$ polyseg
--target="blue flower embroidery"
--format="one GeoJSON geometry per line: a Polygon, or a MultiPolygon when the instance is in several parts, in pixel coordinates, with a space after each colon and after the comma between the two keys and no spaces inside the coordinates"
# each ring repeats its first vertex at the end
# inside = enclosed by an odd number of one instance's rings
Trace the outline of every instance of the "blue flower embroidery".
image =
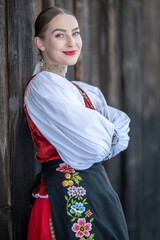
{"type": "Polygon", "coordinates": [[[73,204],[71,207],[71,208],[70,212],[73,213],[73,214],[79,212],[77,213],[81,213],[85,211],[85,207],[83,207],[84,205],[80,202],[78,203],[77,201],[74,206],[73,204]]]}

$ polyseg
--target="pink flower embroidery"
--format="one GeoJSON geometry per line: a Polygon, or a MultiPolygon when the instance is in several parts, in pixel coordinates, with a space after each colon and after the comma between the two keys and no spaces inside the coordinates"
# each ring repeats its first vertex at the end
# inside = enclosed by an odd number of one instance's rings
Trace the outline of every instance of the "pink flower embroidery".
{"type": "Polygon", "coordinates": [[[85,236],[87,237],[91,234],[88,232],[92,230],[92,224],[90,223],[86,223],[86,222],[85,218],[81,218],[79,219],[78,220],[78,224],[76,223],[73,224],[72,229],[75,233],[76,232],[75,236],[77,237],[81,237],[85,236]]]}
{"type": "Polygon", "coordinates": [[[69,173],[74,173],[75,171],[73,168],[68,166],[69,165],[65,163],[61,163],[63,164],[60,164],[60,168],[57,168],[56,170],[64,173],[71,172],[69,173]]]}

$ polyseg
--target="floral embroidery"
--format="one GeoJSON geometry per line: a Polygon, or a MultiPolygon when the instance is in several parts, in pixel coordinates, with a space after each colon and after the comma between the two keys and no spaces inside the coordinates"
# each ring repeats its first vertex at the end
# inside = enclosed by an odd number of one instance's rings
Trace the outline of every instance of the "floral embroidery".
{"type": "Polygon", "coordinates": [[[68,166],[66,163],[62,163],[61,165],[60,163],[60,168],[57,168],[56,170],[64,173],[71,172],[69,173],[74,173],[75,171],[73,168],[69,167],[68,166]]]}
{"type": "Polygon", "coordinates": [[[88,218],[89,217],[94,214],[90,211],[90,208],[89,210],[85,212],[85,214],[88,218]]]}
{"type": "Polygon", "coordinates": [[[75,205],[72,205],[71,208],[70,212],[74,214],[75,213],[80,212],[78,213],[83,213],[85,211],[85,207],[82,207],[85,205],[83,203],[79,202],[80,203],[76,202],[75,205]]]}
{"type": "Polygon", "coordinates": [[[109,155],[108,153],[107,156],[103,159],[106,160],[113,158],[112,157],[112,152],[111,151],[112,151],[111,149],[109,155]]]}
{"type": "Polygon", "coordinates": [[[84,197],[87,193],[85,188],[81,186],[79,186],[80,182],[82,179],[78,172],[77,172],[72,168],[65,163],[61,163],[59,168],[56,169],[56,170],[66,174],[64,175],[65,179],[62,182],[62,186],[67,188],[66,189],[66,193],[65,197],[66,203],[66,210],[68,217],[69,215],[73,224],[71,229],[75,234],[75,236],[81,240],[94,240],[95,233],[91,233],[92,229],[92,223],[94,220],[93,216],[91,219],[91,217],[93,214],[90,209],[87,209],[88,202],[86,197],[84,197]]]}
{"type": "Polygon", "coordinates": [[[82,196],[84,196],[86,194],[86,190],[82,187],[78,187],[77,190],[77,195],[82,196]]]}
{"type": "Polygon", "coordinates": [[[66,179],[70,179],[71,178],[71,174],[67,173],[66,172],[65,177],[66,179]]]}
{"type": "Polygon", "coordinates": [[[62,184],[64,187],[69,186],[73,186],[74,184],[74,183],[71,179],[70,181],[64,180],[62,183],[62,184]]]}
{"type": "MultiPolygon", "coordinates": [[[[78,186],[79,185],[79,181],[83,180],[82,179],[78,174],[80,173],[76,172],[75,171],[72,167],[71,169],[70,168],[70,172],[72,168],[72,170],[74,174],[71,175],[70,173],[66,173],[65,176],[65,178],[68,180],[64,180],[62,183],[62,184],[64,187],[73,186],[75,182],[78,186]]],[[[57,168],[56,170],[61,171],[63,170],[58,170],[61,168],[57,168]]],[[[67,171],[67,170],[68,169],[64,170],[67,171]]]]}
{"type": "Polygon", "coordinates": [[[83,237],[85,235],[87,237],[91,234],[88,232],[92,230],[92,224],[90,223],[86,223],[86,222],[85,218],[81,218],[77,220],[79,221],[78,222],[73,224],[72,229],[75,233],[76,231],[76,237],[83,237]]]}
{"type": "Polygon", "coordinates": [[[77,189],[74,185],[73,187],[69,187],[68,190],[68,195],[71,196],[76,196],[77,194],[77,189]]]}

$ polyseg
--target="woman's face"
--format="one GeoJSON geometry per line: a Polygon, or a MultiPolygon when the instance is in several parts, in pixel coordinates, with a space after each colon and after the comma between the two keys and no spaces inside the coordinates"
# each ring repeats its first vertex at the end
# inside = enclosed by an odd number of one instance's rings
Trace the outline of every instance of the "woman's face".
{"type": "Polygon", "coordinates": [[[75,17],[71,15],[67,14],[59,14],[51,20],[44,34],[44,39],[40,39],[39,37],[35,37],[35,42],[38,48],[42,51],[43,57],[46,63],[53,65],[53,64],[60,65],[74,65],[77,61],[81,51],[82,45],[82,40],[80,35],[78,23],[75,17]]]}

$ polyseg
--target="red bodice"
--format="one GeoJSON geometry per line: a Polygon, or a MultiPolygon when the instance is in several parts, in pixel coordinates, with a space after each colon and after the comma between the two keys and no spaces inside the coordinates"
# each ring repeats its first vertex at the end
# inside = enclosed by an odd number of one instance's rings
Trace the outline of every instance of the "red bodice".
{"type": "MultiPolygon", "coordinates": [[[[60,157],[54,146],[44,137],[31,119],[28,113],[27,108],[25,102],[25,94],[30,81],[34,78],[35,74],[29,81],[26,86],[24,93],[24,109],[26,113],[27,117],[28,124],[31,131],[32,136],[36,146],[37,151],[36,155],[36,159],[40,162],[45,162],[56,159],[59,159],[60,157]]],[[[77,85],[74,83],[73,83],[83,94],[84,99],[85,103],[85,106],[89,108],[94,108],[89,98],[85,92],[77,85]]]]}

